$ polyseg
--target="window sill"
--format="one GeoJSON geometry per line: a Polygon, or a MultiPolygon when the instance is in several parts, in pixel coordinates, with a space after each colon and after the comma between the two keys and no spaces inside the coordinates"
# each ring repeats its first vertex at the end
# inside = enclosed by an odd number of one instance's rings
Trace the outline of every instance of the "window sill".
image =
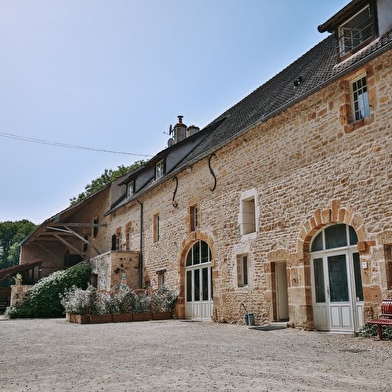
{"type": "Polygon", "coordinates": [[[242,234],[241,238],[241,242],[244,242],[258,238],[257,237],[257,233],[256,231],[251,233],[246,234],[242,234]]]}
{"type": "Polygon", "coordinates": [[[371,124],[374,120],[374,114],[371,114],[371,115],[361,119],[345,125],[344,128],[345,135],[351,133],[356,130],[364,126],[371,124]]]}

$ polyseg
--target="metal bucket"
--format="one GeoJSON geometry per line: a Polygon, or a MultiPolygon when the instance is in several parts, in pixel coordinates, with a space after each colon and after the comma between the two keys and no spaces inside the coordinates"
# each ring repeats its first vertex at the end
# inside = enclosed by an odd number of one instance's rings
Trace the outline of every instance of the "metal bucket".
{"type": "Polygon", "coordinates": [[[250,313],[246,313],[244,316],[245,324],[249,326],[253,326],[255,325],[254,314],[250,313]]]}

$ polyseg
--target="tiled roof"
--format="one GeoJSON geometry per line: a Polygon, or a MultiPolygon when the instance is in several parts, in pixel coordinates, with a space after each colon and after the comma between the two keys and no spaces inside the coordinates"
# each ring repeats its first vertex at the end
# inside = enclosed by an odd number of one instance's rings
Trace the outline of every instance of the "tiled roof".
{"type": "Polygon", "coordinates": [[[337,43],[333,33],[293,63],[217,118],[214,123],[223,117],[227,117],[225,121],[200,143],[182,164],[186,165],[203,157],[222,146],[254,124],[267,119],[275,115],[329,83],[360,65],[364,60],[368,61],[373,56],[378,55],[379,50],[391,49],[392,45],[392,30],[343,62],[338,63],[336,47],[337,43]],[[302,82],[295,86],[294,82],[301,77],[302,82]]]}
{"type": "MultiPolygon", "coordinates": [[[[218,117],[203,129],[195,137],[196,146],[159,181],[152,180],[130,199],[123,198],[117,201],[107,213],[108,214],[152,188],[199,160],[204,158],[223,146],[258,122],[265,121],[300,101],[361,65],[363,61],[368,61],[383,51],[392,49],[392,30],[387,33],[344,61],[339,63],[336,50],[337,44],[334,34],[332,34],[275,76],[218,117]]],[[[180,148],[181,142],[157,154],[146,166],[153,163],[157,158],[168,153],[172,149],[180,148]]],[[[128,182],[135,173],[131,173],[123,183],[128,182]]],[[[147,169],[142,167],[142,171],[147,169]]]]}

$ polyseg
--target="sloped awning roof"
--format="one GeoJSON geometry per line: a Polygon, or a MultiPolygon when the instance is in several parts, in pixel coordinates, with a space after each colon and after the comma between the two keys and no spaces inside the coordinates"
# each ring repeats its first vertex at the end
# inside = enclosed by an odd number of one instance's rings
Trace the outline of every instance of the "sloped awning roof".
{"type": "Polygon", "coordinates": [[[41,259],[37,259],[26,263],[15,266],[2,269],[0,269],[0,280],[8,278],[18,273],[25,272],[30,270],[42,264],[42,260],[41,259]]]}

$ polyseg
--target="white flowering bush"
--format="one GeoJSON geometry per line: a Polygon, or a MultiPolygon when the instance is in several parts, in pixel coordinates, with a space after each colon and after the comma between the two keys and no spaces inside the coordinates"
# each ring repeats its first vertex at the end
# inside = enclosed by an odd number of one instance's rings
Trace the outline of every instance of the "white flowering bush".
{"type": "Polygon", "coordinates": [[[164,285],[163,287],[153,292],[151,296],[151,310],[154,312],[169,312],[173,311],[178,295],[178,293],[164,285]]]}
{"type": "Polygon", "coordinates": [[[108,314],[115,314],[120,313],[119,308],[118,302],[113,294],[113,291],[108,291],[100,290],[96,292],[96,296],[93,308],[93,314],[101,315],[108,314]]]}
{"type": "Polygon", "coordinates": [[[137,309],[138,300],[138,296],[127,286],[123,287],[122,286],[119,290],[114,293],[114,299],[117,305],[116,306],[118,313],[135,313],[136,307],[137,309]]]}
{"type": "Polygon", "coordinates": [[[113,288],[109,291],[99,290],[90,285],[84,290],[74,286],[60,295],[60,301],[66,313],[83,315],[88,314],[93,314],[98,315],[127,313],[160,312],[173,311],[175,302],[179,294],[165,286],[153,292],[152,294],[147,291],[141,290],[133,291],[128,286],[117,289],[113,288]]]}
{"type": "Polygon", "coordinates": [[[64,308],[66,313],[75,314],[79,314],[84,315],[90,313],[93,306],[96,295],[96,290],[93,286],[89,285],[86,290],[73,286],[68,290],[63,293],[65,294],[60,295],[60,300],[61,304],[64,308]]]}
{"type": "Polygon", "coordinates": [[[134,313],[141,313],[150,311],[151,297],[145,292],[141,293],[140,292],[137,296],[137,300],[135,304],[134,313]]]}
{"type": "Polygon", "coordinates": [[[7,312],[7,317],[12,318],[61,317],[64,313],[64,308],[60,301],[63,294],[73,286],[83,288],[87,288],[91,273],[91,268],[89,263],[83,262],[62,271],[57,271],[48,276],[43,278],[29,290],[29,296],[20,306],[9,308],[7,312]]]}

